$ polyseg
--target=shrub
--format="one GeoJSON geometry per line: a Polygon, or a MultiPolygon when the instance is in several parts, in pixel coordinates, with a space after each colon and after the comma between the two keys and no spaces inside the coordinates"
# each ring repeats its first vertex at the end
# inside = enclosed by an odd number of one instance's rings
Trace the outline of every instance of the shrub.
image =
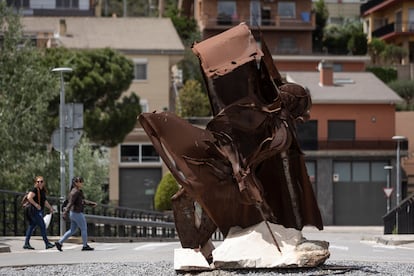
{"type": "Polygon", "coordinates": [[[171,210],[172,208],[171,197],[179,190],[179,186],[173,175],[169,172],[164,175],[159,184],[156,191],[154,201],[155,209],[159,211],[171,210]]]}
{"type": "Polygon", "coordinates": [[[380,79],[385,83],[388,83],[397,80],[398,74],[396,69],[388,67],[389,68],[383,67],[374,66],[372,67],[367,67],[367,69],[366,70],[373,73],[380,79]]]}

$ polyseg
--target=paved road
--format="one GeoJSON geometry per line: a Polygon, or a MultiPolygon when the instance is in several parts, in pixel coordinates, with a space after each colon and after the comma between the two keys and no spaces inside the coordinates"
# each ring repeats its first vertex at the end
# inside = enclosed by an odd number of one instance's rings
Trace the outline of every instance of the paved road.
{"type": "MultiPolygon", "coordinates": [[[[24,237],[0,237],[0,243],[10,246],[11,253],[0,253],[0,267],[36,265],[80,264],[105,263],[119,264],[126,263],[139,263],[144,262],[153,263],[162,262],[173,263],[174,257],[174,249],[181,247],[179,242],[125,242],[121,243],[91,242],[90,246],[95,247],[95,251],[81,251],[81,244],[77,243],[78,239],[65,243],[61,253],[54,248],[45,251],[43,241],[36,235],[30,242],[37,250],[26,250],[22,249],[24,237]]],[[[310,240],[325,240],[331,243],[329,248],[331,255],[327,263],[352,263],[356,261],[360,262],[395,263],[414,264],[414,235],[382,235],[382,227],[326,227],[325,231],[318,231],[313,228],[305,228],[302,235],[310,240]]],[[[59,237],[49,237],[53,241],[59,237]]],[[[414,266],[411,275],[414,275],[414,266]]],[[[412,269],[410,264],[407,269],[412,269]]]]}

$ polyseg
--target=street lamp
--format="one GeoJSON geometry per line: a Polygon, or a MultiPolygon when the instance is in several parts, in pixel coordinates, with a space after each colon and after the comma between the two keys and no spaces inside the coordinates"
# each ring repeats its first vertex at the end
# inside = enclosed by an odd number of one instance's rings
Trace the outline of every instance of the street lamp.
{"type": "MultiPolygon", "coordinates": [[[[60,182],[60,206],[62,206],[66,194],[65,175],[65,139],[64,116],[64,106],[65,102],[64,89],[64,82],[63,73],[72,72],[72,68],[61,67],[52,69],[52,72],[56,72],[60,73],[61,86],[60,95],[59,119],[60,137],[60,182]]],[[[60,235],[62,236],[65,232],[65,222],[62,216],[60,216],[60,235]]]]}
{"type": "Polygon", "coordinates": [[[396,159],[396,186],[397,190],[396,197],[396,227],[397,235],[399,232],[399,223],[398,208],[401,198],[401,178],[400,174],[401,170],[400,165],[400,143],[405,140],[408,139],[404,136],[393,136],[392,139],[397,142],[396,159]]]}
{"type": "Polygon", "coordinates": [[[397,142],[396,159],[396,202],[396,206],[398,206],[401,200],[401,177],[400,172],[401,174],[400,161],[400,146],[401,142],[406,140],[407,138],[404,136],[393,136],[392,139],[393,140],[397,142]]]}
{"type": "MultiPolygon", "coordinates": [[[[393,168],[393,166],[386,165],[385,167],[384,165],[384,170],[388,171],[387,172],[387,187],[385,188],[390,189],[390,173],[393,168]]],[[[390,197],[391,196],[387,195],[387,213],[389,212],[390,208],[390,197]]]]}

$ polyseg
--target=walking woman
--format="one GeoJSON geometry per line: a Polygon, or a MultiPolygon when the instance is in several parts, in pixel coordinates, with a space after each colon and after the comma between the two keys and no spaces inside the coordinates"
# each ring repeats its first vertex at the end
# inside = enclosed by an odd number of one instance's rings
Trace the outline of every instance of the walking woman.
{"type": "Polygon", "coordinates": [[[85,217],[83,212],[85,204],[86,205],[94,207],[98,204],[96,202],[85,200],[82,189],[84,182],[82,177],[77,176],[72,179],[71,190],[69,194],[68,200],[68,204],[63,213],[63,215],[66,219],[69,212],[70,223],[71,221],[70,229],[61,237],[59,241],[55,242],[56,248],[60,251],[62,251],[62,247],[64,242],[71,236],[75,234],[78,228],[80,228],[83,245],[82,251],[89,251],[94,249],[87,244],[87,225],[85,217]]]}
{"type": "Polygon", "coordinates": [[[27,230],[25,240],[24,249],[35,249],[30,244],[30,239],[35,228],[39,226],[41,233],[43,239],[45,243],[45,248],[48,249],[55,246],[51,243],[50,243],[47,237],[46,228],[43,217],[44,215],[44,209],[46,205],[52,214],[54,212],[53,208],[47,200],[46,196],[47,190],[45,186],[44,178],[41,176],[36,176],[34,180],[34,186],[32,190],[28,194],[27,198],[31,205],[30,208],[30,224],[27,230]]]}

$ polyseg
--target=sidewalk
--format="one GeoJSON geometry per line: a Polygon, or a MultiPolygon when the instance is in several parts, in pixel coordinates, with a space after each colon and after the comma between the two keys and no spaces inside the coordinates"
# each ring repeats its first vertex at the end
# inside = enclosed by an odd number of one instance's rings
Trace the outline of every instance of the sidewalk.
{"type": "MultiPolygon", "coordinates": [[[[361,240],[375,242],[379,244],[388,245],[395,245],[409,244],[414,247],[414,234],[386,234],[388,235],[383,234],[384,226],[324,226],[324,230],[321,232],[332,233],[356,233],[361,234],[361,240]]],[[[309,228],[305,226],[302,232],[320,231],[315,228],[309,228]]]]}
{"type": "MultiPolygon", "coordinates": [[[[338,234],[343,233],[355,233],[361,235],[361,241],[366,241],[375,242],[379,244],[394,246],[401,245],[409,245],[414,247],[414,234],[384,235],[382,226],[325,226],[324,230],[320,231],[313,227],[305,227],[302,231],[304,234],[313,232],[338,234]]],[[[24,236],[12,237],[14,236],[8,236],[4,237],[0,237],[0,253],[14,252],[23,250],[22,247],[24,243],[24,236]]],[[[44,243],[40,236],[33,236],[31,239],[32,246],[40,249],[44,247],[44,243]]],[[[95,242],[126,242],[125,238],[119,238],[106,238],[101,241],[98,237],[95,242]]],[[[66,242],[70,242],[80,244],[81,242],[80,237],[72,237],[66,242]]],[[[49,240],[52,242],[56,241],[60,238],[57,236],[49,236],[49,240]]]]}

